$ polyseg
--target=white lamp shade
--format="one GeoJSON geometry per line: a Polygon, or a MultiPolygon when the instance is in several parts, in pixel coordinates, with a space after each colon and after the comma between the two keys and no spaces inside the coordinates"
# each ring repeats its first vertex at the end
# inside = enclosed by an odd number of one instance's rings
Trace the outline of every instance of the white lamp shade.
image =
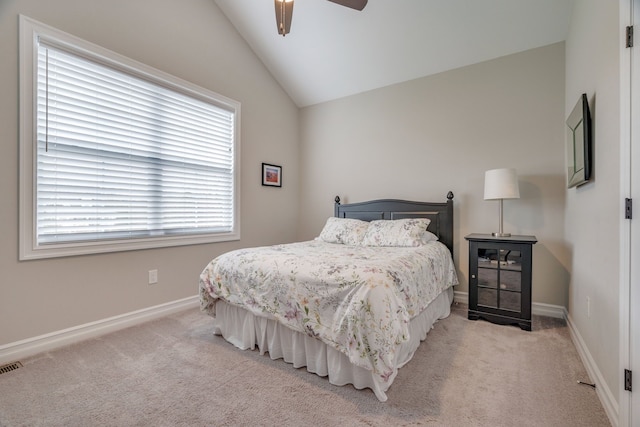
{"type": "Polygon", "coordinates": [[[484,199],[487,200],[520,198],[518,180],[516,170],[512,168],[503,168],[485,171],[485,176],[484,199]]]}

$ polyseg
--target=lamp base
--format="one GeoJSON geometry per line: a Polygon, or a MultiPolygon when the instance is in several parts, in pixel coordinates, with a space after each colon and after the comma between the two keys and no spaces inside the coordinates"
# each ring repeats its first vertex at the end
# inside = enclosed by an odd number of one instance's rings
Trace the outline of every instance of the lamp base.
{"type": "Polygon", "coordinates": [[[511,233],[504,233],[496,232],[492,232],[491,235],[495,237],[510,237],[511,235],[511,233]]]}

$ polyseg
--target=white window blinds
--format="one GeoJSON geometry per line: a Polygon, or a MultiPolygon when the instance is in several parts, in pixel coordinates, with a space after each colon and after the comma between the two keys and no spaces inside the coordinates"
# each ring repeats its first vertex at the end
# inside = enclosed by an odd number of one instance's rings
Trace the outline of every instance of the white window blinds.
{"type": "Polygon", "coordinates": [[[152,238],[166,236],[229,233],[234,229],[234,154],[235,110],[145,78],[115,66],[40,40],[37,50],[37,130],[35,224],[38,245],[49,245],[64,242],[88,242],[115,239],[152,238]]]}

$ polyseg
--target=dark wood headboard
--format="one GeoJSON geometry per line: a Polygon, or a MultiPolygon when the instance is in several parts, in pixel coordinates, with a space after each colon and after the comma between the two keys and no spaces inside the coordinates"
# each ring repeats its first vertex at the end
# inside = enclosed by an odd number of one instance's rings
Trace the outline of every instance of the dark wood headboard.
{"type": "Polygon", "coordinates": [[[446,202],[421,202],[391,199],[376,200],[349,204],[341,204],[339,196],[335,198],[334,216],[342,218],[353,218],[367,221],[384,219],[389,220],[408,218],[427,218],[431,220],[428,230],[436,235],[442,243],[446,245],[453,255],[453,193],[449,190],[446,202]]]}

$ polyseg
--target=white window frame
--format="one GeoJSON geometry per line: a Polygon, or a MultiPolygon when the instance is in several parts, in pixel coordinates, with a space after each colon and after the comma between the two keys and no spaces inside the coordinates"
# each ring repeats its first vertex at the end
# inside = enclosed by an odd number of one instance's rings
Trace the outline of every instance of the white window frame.
{"type": "Polygon", "coordinates": [[[19,168],[19,259],[25,260],[124,251],[240,240],[240,103],[161,71],[41,23],[20,14],[19,21],[19,69],[20,73],[19,90],[20,101],[19,168]],[[176,91],[234,112],[234,137],[233,226],[231,231],[219,233],[151,237],[114,240],[62,243],[39,245],[37,241],[36,222],[36,193],[35,189],[37,169],[37,67],[38,43],[40,38],[73,51],[176,91]]]}

